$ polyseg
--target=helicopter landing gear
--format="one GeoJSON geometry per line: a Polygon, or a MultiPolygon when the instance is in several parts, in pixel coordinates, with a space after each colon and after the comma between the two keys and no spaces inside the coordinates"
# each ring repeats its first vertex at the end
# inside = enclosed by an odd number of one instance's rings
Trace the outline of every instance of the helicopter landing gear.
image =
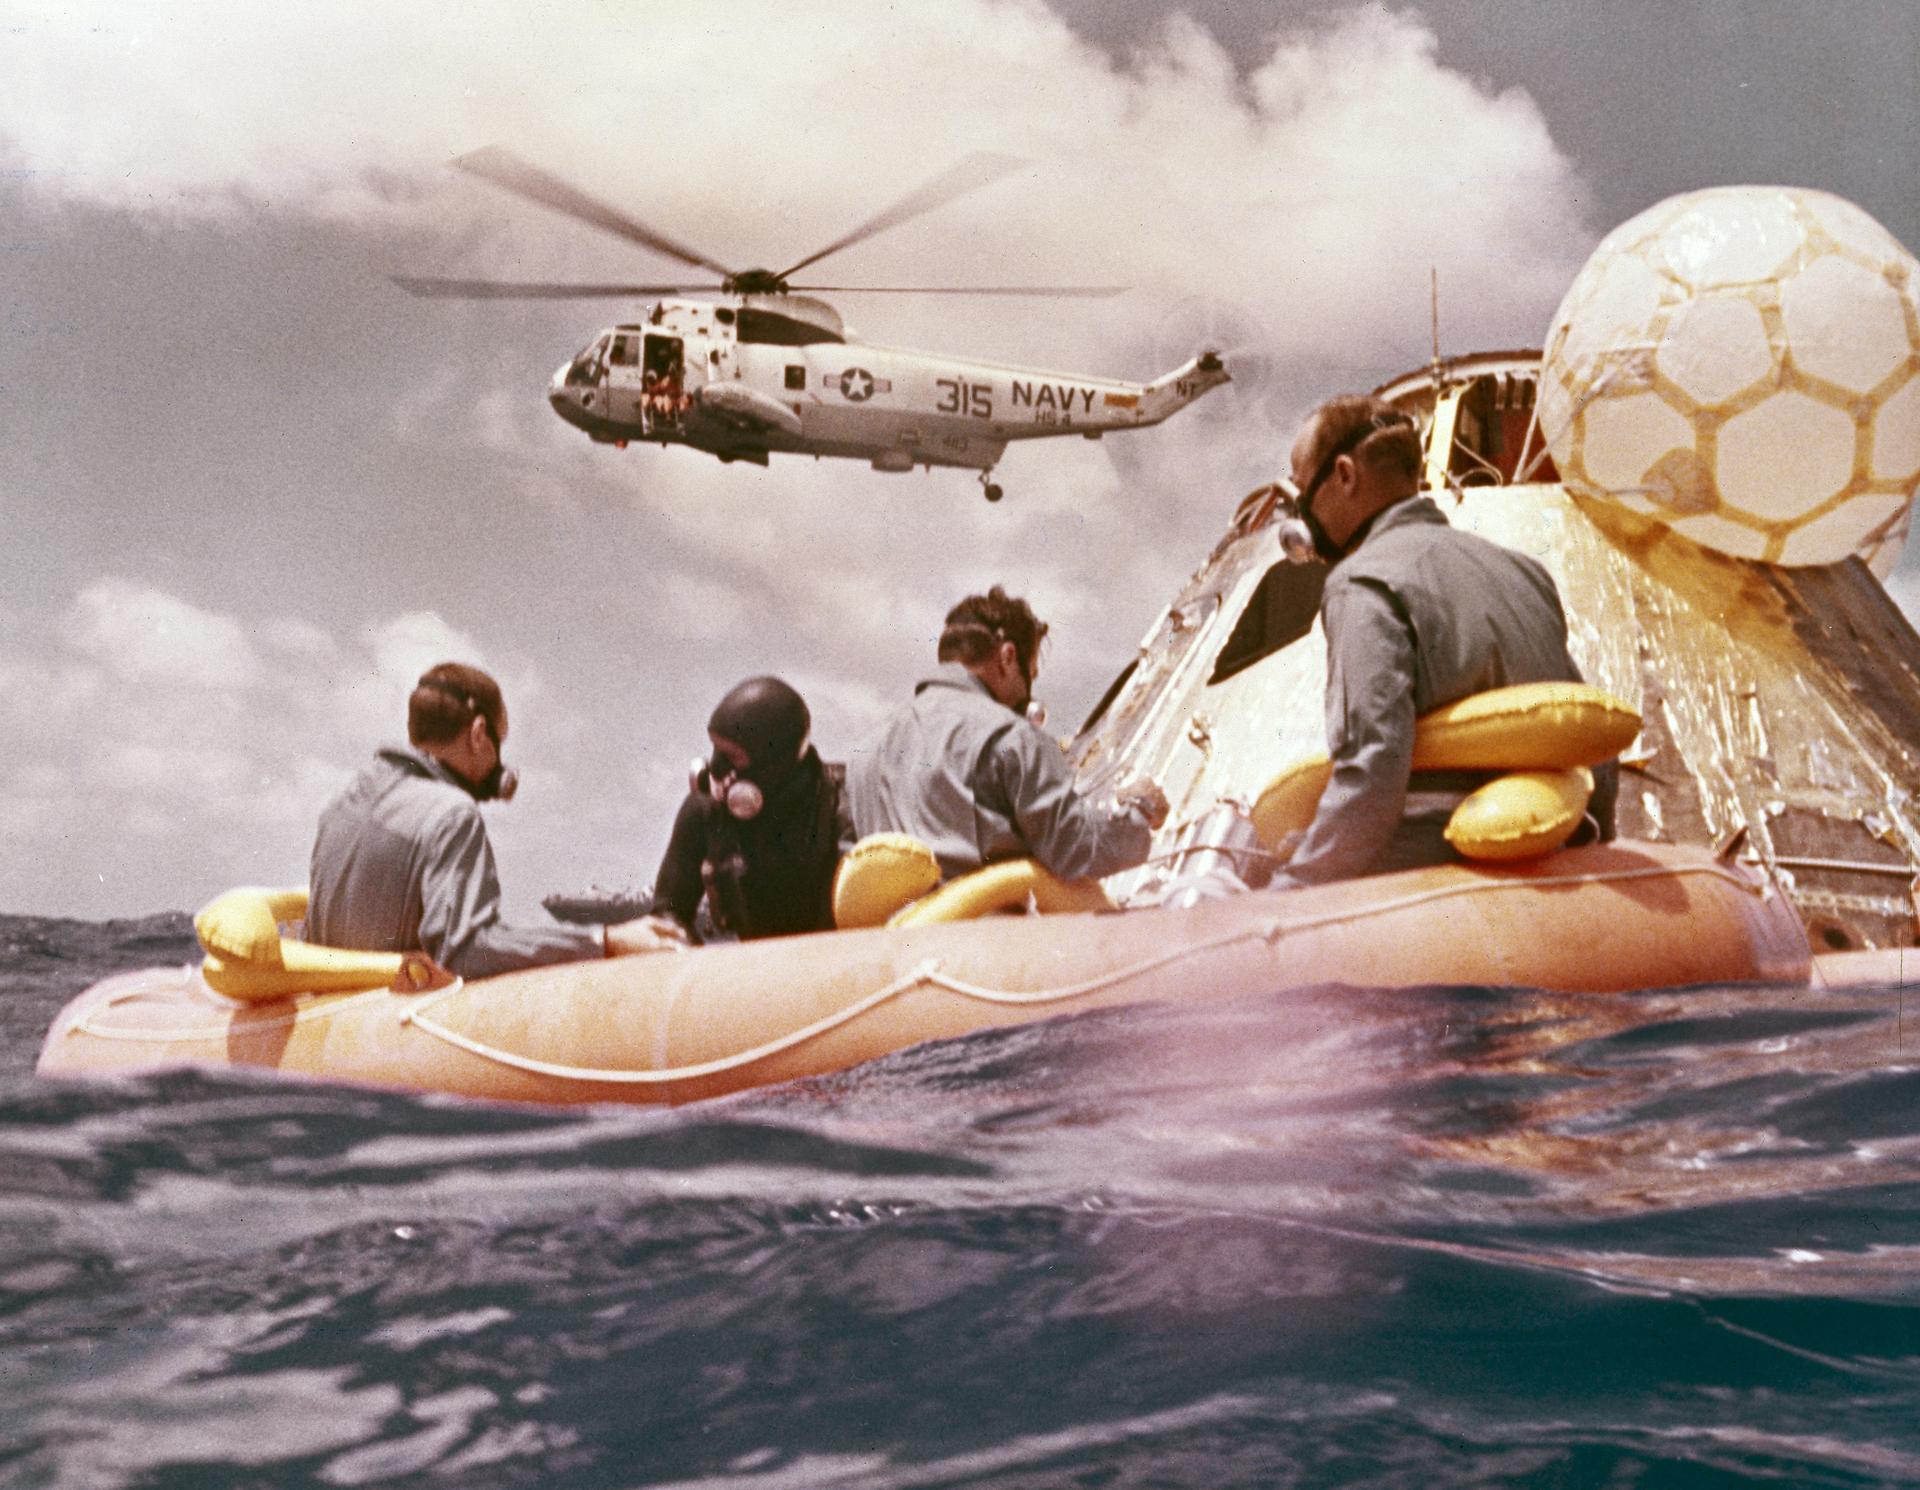
{"type": "Polygon", "coordinates": [[[1002,499],[1003,491],[1001,487],[990,480],[988,472],[982,471],[979,477],[986,499],[990,503],[997,503],[1002,499]]]}

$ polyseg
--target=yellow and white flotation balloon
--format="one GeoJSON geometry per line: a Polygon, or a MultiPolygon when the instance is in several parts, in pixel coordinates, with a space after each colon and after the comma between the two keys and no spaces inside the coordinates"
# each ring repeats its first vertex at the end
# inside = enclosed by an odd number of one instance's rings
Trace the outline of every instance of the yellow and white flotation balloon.
{"type": "Polygon", "coordinates": [[[1726,187],[1676,195],[1630,220],[1605,238],[1567,292],[1546,337],[1540,400],[1541,427],[1568,489],[1657,520],[1697,543],[1735,556],[1786,565],[1828,564],[1859,554],[1884,578],[1904,543],[1920,478],[1920,261],[1861,208],[1822,191],[1780,187],[1726,187]]]}

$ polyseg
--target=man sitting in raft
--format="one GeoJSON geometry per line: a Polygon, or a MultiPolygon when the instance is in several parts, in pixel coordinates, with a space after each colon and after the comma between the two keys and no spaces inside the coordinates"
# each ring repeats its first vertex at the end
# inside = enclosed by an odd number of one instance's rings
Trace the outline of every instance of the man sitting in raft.
{"type": "Polygon", "coordinates": [[[421,676],[408,701],[409,747],[388,746],[325,808],[318,827],[310,867],[307,939],[327,946],[364,951],[424,951],[441,966],[462,977],[478,978],[539,965],[658,949],[671,941],[671,931],[650,917],[600,929],[568,926],[512,927],[501,921],[499,881],[479,803],[511,798],[518,781],[501,760],[508,717],[498,684],[483,670],[457,663],[442,663],[421,676]]]}
{"type": "MultiPolygon", "coordinates": [[[[1422,447],[1412,419],[1376,397],[1347,396],[1330,399],[1307,421],[1290,454],[1300,513],[1320,558],[1331,567],[1319,610],[1329,651],[1325,707],[1331,778],[1309,829],[1274,887],[1320,883],[1459,859],[1443,836],[1451,811],[1490,774],[1455,771],[1410,773],[1416,717],[1484,690],[1525,683],[1582,681],[1566,646],[1567,626],[1555,583],[1534,559],[1452,527],[1433,500],[1417,493],[1422,447]]],[[[1611,838],[1617,767],[1597,767],[1589,818],[1572,841],[1611,838]]]]}
{"type": "Polygon", "coordinates": [[[1030,856],[1062,880],[1104,877],[1143,862],[1169,805],[1151,780],[1134,784],[1111,806],[1097,807],[1076,794],[1070,768],[1058,743],[1026,718],[1046,627],[1026,603],[995,586],[987,595],[970,595],[948,612],[937,649],[940,671],[917,684],[913,699],[850,764],[847,783],[854,824],[861,837],[882,832],[911,834],[931,847],[945,880],[997,861],[1030,856]]]}
{"type": "Polygon", "coordinates": [[[801,695],[778,677],[759,677],[742,682],[725,696],[709,719],[710,761],[701,765],[680,808],[654,886],[660,904],[690,936],[703,895],[716,925],[743,939],[834,929],[833,883],[841,855],[853,845],[853,824],[844,806],[840,768],[827,766],[810,744],[810,713],[801,695]]]}

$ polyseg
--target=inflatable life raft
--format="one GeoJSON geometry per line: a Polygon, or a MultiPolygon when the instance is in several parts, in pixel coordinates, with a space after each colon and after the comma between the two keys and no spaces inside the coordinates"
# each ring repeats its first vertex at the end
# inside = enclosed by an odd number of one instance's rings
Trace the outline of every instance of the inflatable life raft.
{"type": "Polygon", "coordinates": [[[1566,850],[1534,861],[1426,868],[1309,889],[1245,893],[1188,907],[893,925],[543,968],[462,984],[396,956],[389,986],[280,996],[221,994],[217,966],[145,971],[110,979],[75,999],[51,1028],[37,1069],[53,1076],[121,1072],[190,1064],[258,1068],[335,1081],[511,1101],[677,1103],[843,1069],[916,1043],[1093,1008],[1150,1000],[1218,999],[1329,983],[1383,988],[1467,984],[1600,992],[1703,983],[1809,981],[1811,963],[1803,927],[1789,900],[1758,876],[1702,850],[1626,843],[1566,850]]]}

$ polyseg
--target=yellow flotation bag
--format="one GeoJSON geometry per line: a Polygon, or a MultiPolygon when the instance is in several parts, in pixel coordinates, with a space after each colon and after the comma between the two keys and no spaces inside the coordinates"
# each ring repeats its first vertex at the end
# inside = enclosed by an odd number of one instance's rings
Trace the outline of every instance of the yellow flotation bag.
{"type": "Polygon", "coordinates": [[[880,926],[905,906],[934,890],[940,883],[939,862],[928,845],[910,834],[880,833],[864,837],[847,852],[836,871],[833,890],[833,911],[836,928],[845,929],[880,926]]]}
{"type": "Polygon", "coordinates": [[[277,960],[282,939],[279,924],[304,919],[310,898],[305,888],[279,890],[253,887],[240,887],[225,892],[203,907],[194,917],[195,932],[204,952],[239,961],[264,963],[277,960]]]}
{"type": "Polygon", "coordinates": [[[1288,835],[1304,832],[1311,823],[1331,776],[1331,761],[1323,754],[1301,760],[1281,770],[1260,793],[1248,811],[1262,845],[1270,850],[1278,850],[1288,835]]]}
{"type": "Polygon", "coordinates": [[[1035,909],[1045,915],[1114,909],[1111,901],[1096,880],[1061,880],[1030,857],[991,864],[958,878],[910,904],[889,919],[888,926],[916,926],[971,919],[1003,910],[1022,908],[1031,900],[1035,909]]]}
{"type": "Polygon", "coordinates": [[[1559,848],[1579,826],[1594,788],[1594,777],[1586,766],[1518,772],[1502,775],[1473,792],[1455,809],[1445,830],[1445,838],[1464,857],[1477,860],[1506,861],[1538,857],[1559,848]]]}
{"type": "Polygon", "coordinates": [[[908,834],[884,833],[865,837],[844,857],[834,880],[834,910],[836,927],[913,926],[968,919],[1032,904],[1042,914],[1112,909],[1112,903],[1096,881],[1063,881],[1030,858],[994,863],[940,886],[938,860],[926,843],[908,834]]]}
{"type": "MultiPolygon", "coordinates": [[[[1413,770],[1500,770],[1532,778],[1555,772],[1554,782],[1500,777],[1462,801],[1447,829],[1448,840],[1464,857],[1509,860],[1546,853],[1563,844],[1578,826],[1594,786],[1590,774],[1578,770],[1616,757],[1639,734],[1639,712],[1613,696],[1584,683],[1525,684],[1476,694],[1434,710],[1416,721],[1413,770]]],[[[1276,775],[1251,806],[1250,814],[1263,845],[1276,850],[1287,836],[1310,826],[1331,773],[1331,764],[1323,754],[1293,764],[1276,775]]]]}
{"type": "Polygon", "coordinates": [[[206,956],[200,972],[208,987],[224,996],[247,1002],[266,1001],[306,993],[392,987],[401,991],[418,991],[445,979],[425,953],[363,952],[318,946],[280,935],[280,921],[302,919],[308,904],[308,891],[241,887],[225,892],[196,914],[193,925],[206,956]]]}
{"type": "Polygon", "coordinates": [[[1412,769],[1529,770],[1597,765],[1618,756],[1638,736],[1642,720],[1636,709],[1604,691],[1583,683],[1554,682],[1519,685],[1477,693],[1438,708],[1417,720],[1412,769]]]}

